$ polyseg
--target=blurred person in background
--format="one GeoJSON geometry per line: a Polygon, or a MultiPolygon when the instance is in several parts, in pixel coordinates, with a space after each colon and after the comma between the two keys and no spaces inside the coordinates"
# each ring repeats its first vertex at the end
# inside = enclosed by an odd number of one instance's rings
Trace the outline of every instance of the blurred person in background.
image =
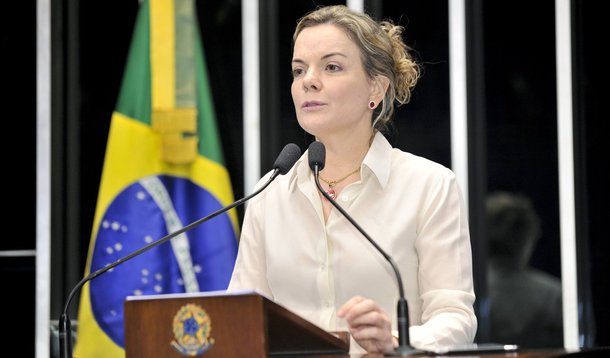
{"type": "Polygon", "coordinates": [[[490,301],[490,340],[497,343],[514,344],[527,348],[559,347],[563,346],[562,315],[562,292],[560,279],[530,266],[530,259],[541,233],[540,220],[529,198],[523,195],[506,192],[493,192],[486,198],[486,215],[489,246],[489,261],[487,278],[490,301]]]}

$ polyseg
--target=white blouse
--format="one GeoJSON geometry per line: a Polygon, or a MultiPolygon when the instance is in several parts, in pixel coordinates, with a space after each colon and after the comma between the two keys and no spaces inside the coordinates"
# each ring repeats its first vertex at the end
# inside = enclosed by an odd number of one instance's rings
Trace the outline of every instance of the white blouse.
{"type": "MultiPolygon", "coordinates": [[[[439,164],[392,147],[382,134],[377,133],[361,167],[361,180],[349,185],[340,192],[337,201],[355,220],[397,263],[402,276],[409,309],[411,345],[421,349],[431,349],[472,342],[476,331],[477,323],[473,308],[475,297],[473,289],[471,250],[467,217],[460,190],[453,172],[439,164]]],[[[286,175],[278,177],[266,190],[251,200],[245,214],[238,254],[229,290],[256,289],[276,302],[326,330],[333,331],[347,330],[346,321],[336,317],[337,310],[351,297],[358,295],[373,299],[393,318],[392,326],[396,330],[396,310],[398,291],[395,275],[390,265],[372,245],[333,207],[326,224],[323,217],[322,205],[308,161],[306,152],[286,175]]],[[[268,181],[269,173],[258,184],[268,181]]],[[[363,351],[359,346],[351,352],[363,351]]]]}

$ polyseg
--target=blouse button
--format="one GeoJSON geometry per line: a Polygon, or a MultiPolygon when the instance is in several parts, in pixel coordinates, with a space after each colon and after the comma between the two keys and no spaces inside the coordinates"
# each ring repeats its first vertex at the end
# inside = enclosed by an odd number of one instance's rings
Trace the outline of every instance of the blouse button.
{"type": "Polygon", "coordinates": [[[349,195],[347,194],[342,194],[341,196],[341,200],[345,202],[347,202],[349,199],[349,195]]]}

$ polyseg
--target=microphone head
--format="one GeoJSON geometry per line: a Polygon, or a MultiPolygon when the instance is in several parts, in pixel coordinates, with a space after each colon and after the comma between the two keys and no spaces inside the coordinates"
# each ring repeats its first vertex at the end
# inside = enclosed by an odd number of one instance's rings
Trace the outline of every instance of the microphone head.
{"type": "Polygon", "coordinates": [[[278,170],[281,175],[286,174],[294,165],[301,155],[301,150],[297,145],[293,143],[288,143],[282,150],[278,156],[273,166],[273,168],[278,170]]]}
{"type": "Polygon", "coordinates": [[[315,166],[317,166],[319,171],[323,169],[325,165],[325,147],[322,143],[318,141],[313,141],[310,145],[308,149],[308,157],[309,165],[312,171],[314,170],[315,166]]]}

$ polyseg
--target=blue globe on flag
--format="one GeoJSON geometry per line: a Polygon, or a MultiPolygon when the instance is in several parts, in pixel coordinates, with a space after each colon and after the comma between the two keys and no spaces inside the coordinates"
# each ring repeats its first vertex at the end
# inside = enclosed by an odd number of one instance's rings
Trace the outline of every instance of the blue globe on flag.
{"type": "MultiPolygon", "coordinates": [[[[222,214],[179,236],[123,263],[90,281],[91,305],[94,317],[103,331],[119,346],[124,347],[123,306],[126,296],[133,296],[219,290],[226,289],[232,272],[237,249],[237,240],[233,225],[228,215],[222,214]]],[[[125,188],[111,203],[100,222],[91,263],[91,273],[221,208],[221,203],[206,190],[185,178],[164,175],[144,178],[125,188]]]]}

